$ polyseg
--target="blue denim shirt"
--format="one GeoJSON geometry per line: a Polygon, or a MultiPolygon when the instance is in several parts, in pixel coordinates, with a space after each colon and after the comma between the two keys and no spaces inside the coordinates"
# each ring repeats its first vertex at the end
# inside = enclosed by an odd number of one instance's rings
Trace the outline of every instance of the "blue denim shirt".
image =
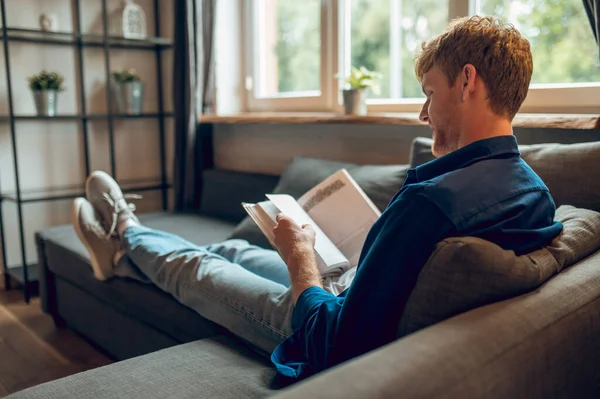
{"type": "Polygon", "coordinates": [[[407,179],[369,233],[361,253],[356,275],[351,287],[337,297],[318,287],[307,288],[300,296],[294,310],[292,324],[294,334],[276,348],[271,357],[279,375],[290,382],[306,377],[393,341],[408,298],[415,285],[419,273],[437,243],[448,237],[473,236],[485,239],[520,254],[530,252],[547,244],[562,231],[562,223],[554,222],[555,204],[545,184],[521,158],[515,136],[501,136],[475,142],[458,150],[408,171],[407,179]]]}

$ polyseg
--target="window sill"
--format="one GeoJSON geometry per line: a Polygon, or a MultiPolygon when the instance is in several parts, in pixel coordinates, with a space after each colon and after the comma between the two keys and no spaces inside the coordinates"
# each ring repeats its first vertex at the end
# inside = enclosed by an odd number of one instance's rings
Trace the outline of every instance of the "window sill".
{"type": "MultiPolygon", "coordinates": [[[[243,113],[232,115],[201,115],[198,123],[209,124],[368,124],[391,125],[426,125],[418,119],[418,113],[376,113],[363,116],[354,116],[329,113],[243,113]]],[[[561,114],[518,114],[513,121],[513,126],[521,128],[579,129],[584,130],[596,129],[600,128],[600,116],[596,115],[561,114]]]]}

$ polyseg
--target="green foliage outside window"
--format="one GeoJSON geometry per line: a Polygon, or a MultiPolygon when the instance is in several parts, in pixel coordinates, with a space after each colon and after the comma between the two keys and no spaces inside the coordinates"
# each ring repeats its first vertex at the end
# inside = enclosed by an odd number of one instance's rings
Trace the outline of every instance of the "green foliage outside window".
{"type": "Polygon", "coordinates": [[[600,82],[600,69],[598,65],[598,49],[583,5],[581,0],[482,0],[482,12],[486,14],[500,17],[506,20],[510,19],[521,32],[531,42],[534,65],[532,83],[562,83],[585,82],[600,82]]]}
{"type": "Polygon", "coordinates": [[[274,51],[278,59],[278,86],[279,92],[320,90],[320,0],[305,0],[301,2],[286,0],[276,0],[277,8],[277,42],[274,51]]]}
{"type": "MultiPolygon", "coordinates": [[[[581,0],[481,0],[481,13],[498,17],[504,21],[512,21],[531,43],[534,63],[533,83],[600,82],[600,69],[598,65],[598,50],[581,0]]],[[[273,50],[278,58],[278,86],[280,91],[318,90],[320,77],[320,14],[317,0],[309,0],[304,4],[285,0],[277,0],[277,44],[273,50]]],[[[351,7],[351,64],[382,72],[381,93],[370,97],[391,98],[390,47],[390,10],[391,0],[345,0],[351,7]]],[[[400,2],[398,19],[399,40],[402,45],[398,52],[400,59],[401,71],[396,92],[403,98],[423,97],[421,88],[414,75],[414,55],[421,42],[441,33],[447,24],[448,0],[405,0],[400,2]]]]}

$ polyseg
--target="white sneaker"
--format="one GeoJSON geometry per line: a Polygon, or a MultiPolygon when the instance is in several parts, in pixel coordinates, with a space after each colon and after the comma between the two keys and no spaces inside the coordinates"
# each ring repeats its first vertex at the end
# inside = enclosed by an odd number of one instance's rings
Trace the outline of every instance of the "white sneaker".
{"type": "Polygon", "coordinates": [[[104,172],[100,171],[95,171],[86,179],[86,195],[87,199],[98,213],[102,224],[108,235],[116,235],[118,224],[124,220],[131,219],[138,223],[140,223],[138,218],[134,215],[135,205],[126,202],[127,199],[136,199],[142,197],[138,195],[124,195],[119,185],[111,176],[104,172]]]}
{"type": "Polygon", "coordinates": [[[92,267],[95,277],[100,280],[105,280],[113,276],[114,264],[114,259],[120,248],[120,243],[118,238],[112,234],[108,234],[102,225],[97,213],[91,203],[84,198],[76,198],[73,203],[72,208],[72,222],[77,235],[86,248],[89,254],[92,267]]]}

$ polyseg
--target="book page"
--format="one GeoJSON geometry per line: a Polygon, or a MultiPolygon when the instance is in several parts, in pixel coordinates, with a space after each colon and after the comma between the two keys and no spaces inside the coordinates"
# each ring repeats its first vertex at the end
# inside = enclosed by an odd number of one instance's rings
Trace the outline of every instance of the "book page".
{"type": "Polygon", "coordinates": [[[315,251],[317,255],[317,261],[321,264],[320,271],[323,276],[332,275],[338,275],[349,267],[349,261],[330,239],[322,230],[317,222],[312,219],[303,209],[295,199],[289,195],[275,194],[268,194],[267,197],[273,204],[278,209],[285,215],[291,219],[300,226],[306,224],[310,224],[313,228],[315,232],[315,251]]]}
{"type": "MultiPolygon", "coordinates": [[[[316,236],[320,239],[316,239],[315,250],[318,269],[324,277],[329,276],[339,275],[348,268],[349,262],[325,235],[318,228],[313,220],[296,204],[301,211],[305,214],[307,219],[298,218],[294,219],[289,215],[296,223],[301,223],[296,220],[309,220],[300,224],[310,224],[315,228],[316,236]]],[[[277,225],[276,216],[280,213],[286,213],[281,211],[270,201],[265,201],[254,204],[250,203],[242,203],[243,207],[260,229],[273,247],[275,247],[273,229],[277,225]]]]}
{"type": "Polygon", "coordinates": [[[379,217],[381,213],[344,168],[331,176],[302,196],[298,201],[300,205],[349,261],[351,267],[356,266],[367,235],[371,227],[379,217]]]}
{"type": "Polygon", "coordinates": [[[274,246],[273,239],[274,241],[273,229],[277,223],[276,221],[276,217],[280,212],[275,205],[268,201],[264,201],[256,204],[246,203],[242,203],[243,207],[249,215],[261,230],[272,246],[274,246]]]}

